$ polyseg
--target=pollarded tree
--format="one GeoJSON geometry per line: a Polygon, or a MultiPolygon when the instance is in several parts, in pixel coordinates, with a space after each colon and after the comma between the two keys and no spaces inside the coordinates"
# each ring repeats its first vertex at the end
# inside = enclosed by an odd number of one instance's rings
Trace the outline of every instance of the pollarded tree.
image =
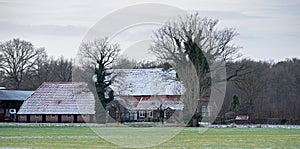
{"type": "MultiPolygon", "coordinates": [[[[105,76],[110,75],[105,71],[108,69],[113,66],[113,65],[116,61],[120,51],[120,48],[118,44],[113,44],[109,43],[108,38],[104,38],[102,39],[96,39],[92,41],[88,42],[85,42],[81,44],[79,53],[81,57],[82,63],[84,63],[83,67],[91,67],[94,69],[94,73],[96,77],[94,78],[96,90],[96,92],[100,101],[100,102],[105,109],[107,105],[107,104],[113,100],[113,96],[112,92],[108,93],[109,97],[108,98],[105,96],[107,88],[111,83],[112,80],[106,80],[105,76]]],[[[103,119],[103,112],[105,111],[100,111],[99,104],[99,102],[96,102],[96,116],[98,122],[101,122],[101,119],[103,119]]]]}
{"type": "Polygon", "coordinates": [[[241,55],[237,53],[239,48],[230,43],[238,34],[234,29],[230,28],[226,28],[222,30],[218,30],[216,27],[218,20],[209,19],[200,17],[199,13],[194,13],[183,18],[179,18],[175,20],[168,23],[154,32],[154,36],[153,40],[154,44],[150,49],[157,57],[163,60],[170,61],[174,64],[183,63],[188,57],[188,61],[191,61],[195,68],[201,85],[200,90],[200,94],[202,95],[206,93],[207,88],[209,88],[209,80],[207,75],[211,70],[210,66],[213,62],[218,61],[225,61],[233,60],[241,55]]]}
{"type": "MultiPolygon", "coordinates": [[[[211,86],[211,79],[209,74],[216,68],[209,67],[218,62],[222,62],[232,60],[240,56],[238,53],[238,47],[230,43],[238,34],[234,29],[230,28],[219,30],[216,27],[218,20],[209,19],[200,17],[199,13],[194,13],[185,17],[181,17],[175,20],[169,22],[154,32],[153,45],[150,49],[158,58],[169,62],[174,65],[177,72],[184,82],[187,91],[194,90],[191,97],[188,98],[198,98],[208,93],[208,91],[211,86]],[[184,79],[189,72],[186,68],[193,67],[196,72],[196,80],[195,76],[184,79]],[[194,66],[188,66],[190,62],[194,66]],[[191,86],[196,85],[195,88],[191,86]],[[197,94],[196,97],[193,95],[197,94]]],[[[192,102],[184,106],[193,109],[190,111],[197,111],[190,106],[196,104],[192,102]]],[[[227,80],[236,76],[238,74],[236,73],[223,80],[227,80]]]]}
{"type": "Polygon", "coordinates": [[[9,79],[14,89],[19,89],[23,80],[24,74],[31,69],[33,69],[37,63],[37,62],[41,55],[45,54],[45,50],[42,48],[35,48],[32,43],[23,40],[17,39],[13,39],[11,40],[0,44],[0,69],[4,71],[5,72],[5,76],[9,79]]]}

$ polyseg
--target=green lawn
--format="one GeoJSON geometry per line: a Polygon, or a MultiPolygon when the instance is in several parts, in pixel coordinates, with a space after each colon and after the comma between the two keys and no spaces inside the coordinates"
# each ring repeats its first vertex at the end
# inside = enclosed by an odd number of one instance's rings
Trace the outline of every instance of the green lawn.
{"type": "MultiPolygon", "coordinates": [[[[300,129],[276,129],[254,128],[210,128],[203,132],[203,128],[184,128],[178,135],[170,139],[170,140],[152,148],[300,148],[300,129]]],[[[122,137],[124,133],[128,137],[132,136],[130,128],[122,127],[98,127],[93,129],[93,131],[88,127],[0,127],[0,148],[121,148],[100,138],[93,132],[96,130],[107,132],[113,132],[113,134],[120,134],[122,137]]],[[[134,135],[141,135],[149,130],[157,128],[134,128],[134,131],[138,131],[142,133],[134,135]]],[[[156,133],[151,134],[149,139],[157,137],[163,137],[163,133],[160,134],[155,132],[156,133]]],[[[177,128],[168,127],[168,130],[172,131],[177,128]]],[[[133,143],[139,143],[140,140],[136,139],[133,143]]],[[[120,140],[125,139],[121,137],[120,140]]]]}

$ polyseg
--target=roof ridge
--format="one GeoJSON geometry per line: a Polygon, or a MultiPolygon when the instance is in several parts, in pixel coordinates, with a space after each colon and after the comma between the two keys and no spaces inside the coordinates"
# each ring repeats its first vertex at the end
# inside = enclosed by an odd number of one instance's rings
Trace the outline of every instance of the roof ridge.
{"type": "Polygon", "coordinates": [[[41,84],[78,84],[83,83],[83,84],[87,82],[44,82],[41,84]]]}

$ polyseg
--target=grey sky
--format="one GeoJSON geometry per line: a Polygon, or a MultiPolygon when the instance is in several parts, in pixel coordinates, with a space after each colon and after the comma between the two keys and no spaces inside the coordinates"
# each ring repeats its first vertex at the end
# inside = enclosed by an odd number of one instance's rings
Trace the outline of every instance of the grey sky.
{"type": "MultiPolygon", "coordinates": [[[[49,55],[56,56],[75,57],[78,47],[88,30],[102,18],[118,9],[135,4],[146,2],[167,4],[173,6],[189,11],[200,11],[201,15],[213,18],[220,19],[219,28],[228,27],[236,28],[240,35],[235,39],[234,43],[243,47],[240,52],[246,57],[258,60],[284,60],[285,58],[300,57],[300,30],[298,29],[300,25],[300,0],[288,0],[284,1],[278,0],[240,0],[236,1],[216,0],[191,0],[187,1],[175,0],[162,1],[157,0],[113,1],[108,0],[66,1],[55,0],[49,1],[28,0],[24,1],[20,0],[0,0],[0,42],[6,41],[16,37],[30,41],[38,47],[45,47],[49,55]]],[[[134,30],[126,30],[123,35],[139,34],[138,29],[134,30]]],[[[121,41],[121,47],[130,47],[130,42],[121,41]]],[[[143,35],[145,35],[145,30],[143,30],[143,35]]]]}

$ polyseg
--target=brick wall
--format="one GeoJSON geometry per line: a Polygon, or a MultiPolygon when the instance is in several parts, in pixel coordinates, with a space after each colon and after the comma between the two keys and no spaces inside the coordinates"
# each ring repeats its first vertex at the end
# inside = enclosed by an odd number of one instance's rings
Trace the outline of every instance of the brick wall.
{"type": "Polygon", "coordinates": [[[57,123],[58,121],[58,115],[46,115],[46,122],[52,122],[57,123]]]}
{"type": "Polygon", "coordinates": [[[33,122],[37,123],[42,122],[42,115],[30,115],[30,121],[33,122]]]}
{"type": "Polygon", "coordinates": [[[21,122],[26,122],[26,118],[27,120],[26,115],[17,115],[18,117],[18,121],[21,122]]]}
{"type": "MultiPolygon", "coordinates": [[[[95,122],[95,118],[94,114],[91,118],[91,115],[77,115],[77,122],[95,122]],[[93,121],[90,121],[91,120],[93,121]]],[[[61,115],[61,119],[62,123],[71,123],[75,121],[74,115],[61,115]]],[[[58,115],[46,115],[46,122],[49,123],[58,123],[58,115]]],[[[42,115],[30,115],[30,122],[33,123],[41,123],[42,121],[42,115]]],[[[27,122],[27,115],[18,115],[18,121],[21,122],[27,122]]]]}

